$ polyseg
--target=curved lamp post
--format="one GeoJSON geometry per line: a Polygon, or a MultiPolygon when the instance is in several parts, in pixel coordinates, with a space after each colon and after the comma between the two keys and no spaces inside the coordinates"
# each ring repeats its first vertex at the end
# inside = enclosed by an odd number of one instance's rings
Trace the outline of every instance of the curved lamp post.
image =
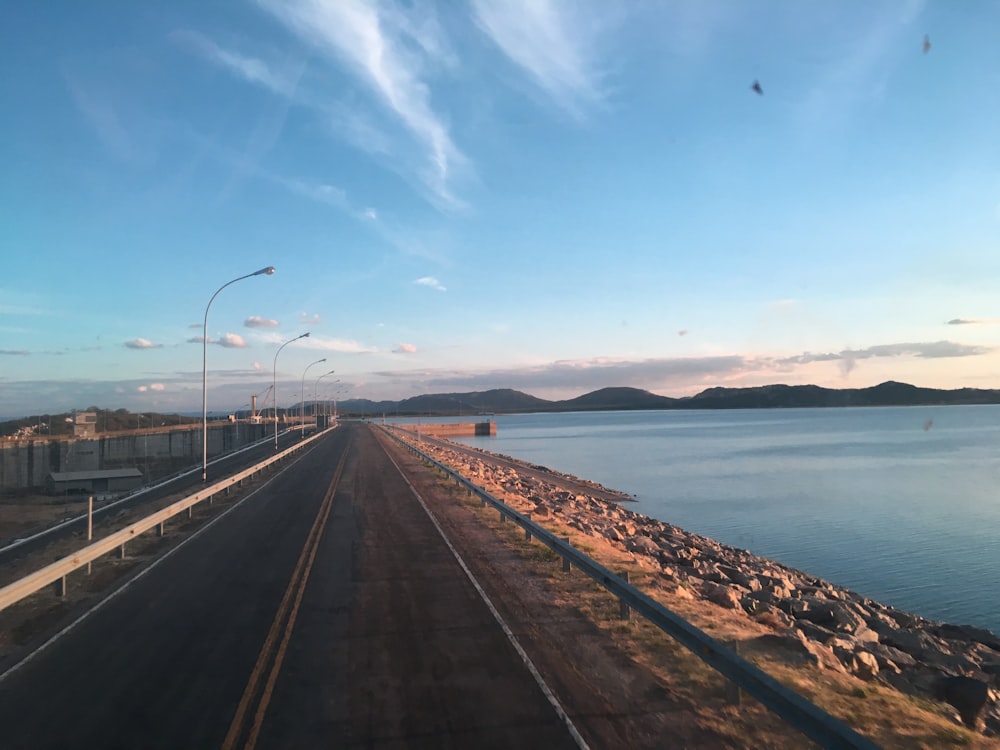
{"type": "Polygon", "coordinates": [[[283,348],[294,341],[310,336],[309,331],[298,336],[283,343],[278,349],[274,357],[273,372],[272,393],[275,415],[274,442],[275,450],[278,450],[278,420],[277,401],[276,378],[276,364],[278,355],[283,348]]]}
{"type": "Polygon", "coordinates": [[[233,279],[222,286],[212,295],[205,310],[203,325],[203,439],[203,482],[207,481],[207,320],[210,307],[215,298],[223,289],[236,282],[256,275],[272,275],[275,271],[274,266],[268,266],[252,273],[233,279]]]}
{"type": "Polygon", "coordinates": [[[318,388],[319,382],[322,378],[335,373],[335,370],[332,370],[317,377],[314,387],[314,415],[316,414],[316,410],[318,401],[318,388]]]}
{"type": "Polygon", "coordinates": [[[300,439],[304,437],[304,411],[305,393],[304,386],[305,376],[309,369],[316,364],[326,362],[326,357],[313,362],[308,365],[303,372],[300,393],[301,397],[300,416],[300,439]]]}

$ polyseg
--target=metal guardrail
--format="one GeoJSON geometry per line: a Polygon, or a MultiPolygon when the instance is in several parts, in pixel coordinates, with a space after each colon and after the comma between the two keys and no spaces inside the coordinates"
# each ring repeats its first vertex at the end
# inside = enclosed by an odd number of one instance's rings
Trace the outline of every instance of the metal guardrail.
{"type": "Polygon", "coordinates": [[[742,690],[756,699],[788,723],[824,748],[879,750],[879,746],[775,679],[724,645],[630,584],[625,580],[492,495],[388,429],[380,426],[385,433],[416,455],[445,473],[468,491],[496,509],[504,520],[510,520],[563,558],[564,563],[577,567],[626,605],[679,642],[742,690]]]}
{"type": "Polygon", "coordinates": [[[71,573],[116,549],[120,549],[123,557],[126,544],[146,531],[162,525],[168,520],[186,510],[190,511],[194,506],[235,485],[242,486],[242,482],[324,435],[326,431],[322,431],[243,471],[180,500],[110,535],[88,545],[74,553],[0,588],[0,607],[1,611],[47,586],[58,582],[60,592],[65,592],[66,577],[71,573]]]}

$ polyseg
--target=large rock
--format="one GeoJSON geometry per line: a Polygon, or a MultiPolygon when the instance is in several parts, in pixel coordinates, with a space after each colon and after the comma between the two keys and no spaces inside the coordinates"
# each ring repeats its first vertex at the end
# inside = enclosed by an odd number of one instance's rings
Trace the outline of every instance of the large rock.
{"type": "Polygon", "coordinates": [[[874,643],[872,644],[867,644],[865,648],[876,656],[880,661],[880,665],[884,666],[883,662],[891,662],[897,666],[904,668],[912,668],[917,665],[917,661],[909,654],[894,647],[880,643],[874,643]]]}
{"type": "Polygon", "coordinates": [[[723,565],[718,565],[717,569],[732,582],[738,584],[752,592],[762,590],[762,585],[758,578],[749,574],[746,572],[734,567],[723,565]]]}
{"type": "Polygon", "coordinates": [[[995,651],[1000,652],[1000,637],[987,630],[965,625],[954,625],[945,623],[935,627],[932,632],[936,635],[945,639],[977,642],[995,651]]]}
{"type": "Polygon", "coordinates": [[[739,591],[729,586],[722,585],[709,581],[705,581],[701,586],[702,595],[709,601],[729,609],[737,609],[741,608],[741,600],[739,591]]]}
{"type": "Polygon", "coordinates": [[[958,710],[963,722],[969,727],[975,729],[980,715],[989,698],[989,685],[984,681],[965,676],[950,676],[941,678],[934,687],[934,697],[948,703],[958,710]]]}
{"type": "Polygon", "coordinates": [[[659,556],[660,550],[659,546],[649,537],[644,535],[637,534],[625,540],[626,549],[631,552],[657,557],[659,556]]]}
{"type": "Polygon", "coordinates": [[[850,672],[865,681],[871,681],[879,674],[879,666],[877,658],[872,654],[866,651],[860,650],[856,650],[851,656],[850,660],[845,665],[850,672]]]}

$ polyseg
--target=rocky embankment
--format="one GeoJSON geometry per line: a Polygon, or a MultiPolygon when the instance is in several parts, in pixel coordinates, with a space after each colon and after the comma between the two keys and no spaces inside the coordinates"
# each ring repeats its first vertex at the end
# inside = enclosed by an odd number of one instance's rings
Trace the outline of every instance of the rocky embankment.
{"type": "Polygon", "coordinates": [[[642,515],[591,493],[566,490],[565,475],[555,475],[548,482],[533,471],[522,472],[491,462],[489,453],[475,458],[458,451],[425,444],[421,447],[472,481],[543,523],[550,516],[581,532],[601,538],[632,554],[637,563],[657,573],[666,592],[678,597],[699,598],[737,612],[773,628],[770,645],[796,653],[817,668],[851,674],[865,681],[878,681],[905,692],[950,703],[965,724],[993,736],[1000,735],[1000,637],[983,629],[931,621],[877,602],[813,576],[642,515]]]}

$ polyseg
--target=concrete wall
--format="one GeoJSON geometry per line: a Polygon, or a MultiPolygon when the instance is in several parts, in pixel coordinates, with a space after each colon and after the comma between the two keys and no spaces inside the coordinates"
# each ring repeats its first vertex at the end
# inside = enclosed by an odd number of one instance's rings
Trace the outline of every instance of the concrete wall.
{"type": "MultiPolygon", "coordinates": [[[[48,474],[55,471],[86,471],[136,467],[142,471],[146,482],[201,463],[202,429],[198,427],[147,432],[118,433],[90,438],[5,440],[0,445],[0,490],[4,495],[43,492],[48,474]]],[[[273,425],[239,423],[209,424],[207,446],[208,459],[261,439],[272,432],[273,425]]]]}

